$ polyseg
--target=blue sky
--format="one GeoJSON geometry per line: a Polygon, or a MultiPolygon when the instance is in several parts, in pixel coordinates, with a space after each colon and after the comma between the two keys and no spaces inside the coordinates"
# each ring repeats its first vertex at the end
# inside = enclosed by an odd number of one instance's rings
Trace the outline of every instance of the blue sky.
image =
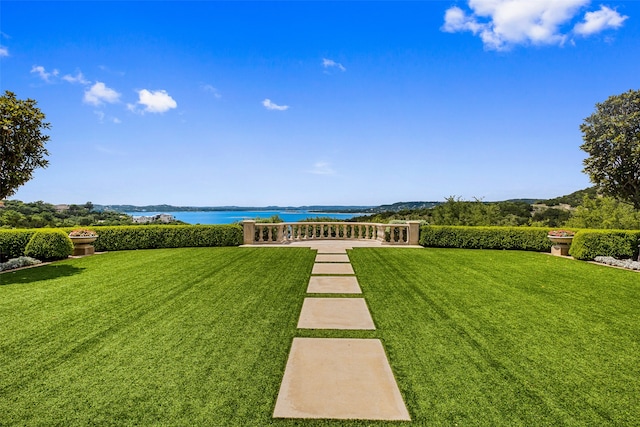
{"type": "Polygon", "coordinates": [[[494,0],[379,2],[239,1],[231,2],[1,1],[0,6],[0,89],[13,91],[20,99],[34,98],[50,123],[49,168],[38,170],[32,180],[19,189],[12,199],[58,203],[216,205],[375,205],[400,201],[440,200],[453,195],[468,199],[550,198],[590,186],[582,167],[580,123],[607,97],[640,87],[640,2],[612,0],[494,0]]]}

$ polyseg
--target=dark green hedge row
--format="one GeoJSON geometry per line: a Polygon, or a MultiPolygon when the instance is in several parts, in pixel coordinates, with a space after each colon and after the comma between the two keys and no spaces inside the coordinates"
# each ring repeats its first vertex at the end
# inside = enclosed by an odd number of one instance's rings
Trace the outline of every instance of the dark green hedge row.
{"type": "Polygon", "coordinates": [[[487,227],[465,226],[423,226],[420,231],[420,245],[427,247],[454,248],[479,249],[501,249],[549,252],[552,245],[547,237],[549,228],[521,227],[487,227]]]}
{"type": "MultiPolygon", "coordinates": [[[[420,232],[420,245],[428,247],[480,249],[504,249],[549,252],[552,245],[547,236],[550,229],[529,227],[476,227],[454,226],[423,226],[420,232]]],[[[597,256],[611,256],[617,258],[637,258],[639,250],[640,238],[640,231],[618,230],[578,230],[573,240],[569,254],[579,260],[592,260],[597,256]]]]}
{"type": "Polygon", "coordinates": [[[88,227],[88,229],[94,230],[99,236],[94,245],[96,251],[110,251],[144,249],[191,247],[209,247],[238,246],[243,243],[242,227],[238,225],[201,225],[167,226],[159,225],[157,226],[122,226],[100,227],[88,227]]]}
{"type": "Polygon", "coordinates": [[[0,229],[0,253],[3,257],[8,259],[17,258],[24,255],[25,248],[33,235],[37,231],[34,229],[0,229]]]}
{"type": "MultiPolygon", "coordinates": [[[[96,251],[109,251],[164,248],[238,246],[243,243],[242,227],[238,225],[193,225],[177,226],[121,226],[87,227],[97,233],[99,237],[94,244],[96,251]]],[[[25,249],[30,239],[37,230],[0,230],[0,250],[6,258],[15,258],[24,255],[25,249]]],[[[75,228],[61,228],[66,234],[75,228]]]]}
{"type": "Polygon", "coordinates": [[[630,258],[636,259],[638,255],[638,245],[640,242],[640,231],[618,230],[582,230],[577,233],[572,242],[569,254],[577,259],[584,260],[592,260],[597,256],[611,256],[619,259],[630,258]]]}

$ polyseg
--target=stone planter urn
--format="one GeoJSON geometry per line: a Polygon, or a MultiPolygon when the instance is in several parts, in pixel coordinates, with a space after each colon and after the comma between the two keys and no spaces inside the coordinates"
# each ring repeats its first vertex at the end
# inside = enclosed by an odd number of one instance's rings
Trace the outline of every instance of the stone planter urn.
{"type": "Polygon", "coordinates": [[[75,236],[69,235],[70,238],[74,245],[73,256],[78,256],[91,255],[95,253],[95,249],[93,243],[98,237],[97,235],[89,236],[75,236]]]}
{"type": "Polygon", "coordinates": [[[569,256],[569,250],[573,239],[573,235],[559,235],[549,234],[548,237],[551,241],[553,245],[551,249],[551,254],[555,256],[569,256]]]}

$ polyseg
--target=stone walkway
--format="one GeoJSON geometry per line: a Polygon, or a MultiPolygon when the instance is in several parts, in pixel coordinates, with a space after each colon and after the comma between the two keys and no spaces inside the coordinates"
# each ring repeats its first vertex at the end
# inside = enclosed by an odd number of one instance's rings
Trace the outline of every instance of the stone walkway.
{"type": "MultiPolygon", "coordinates": [[[[411,420],[390,367],[380,339],[334,338],[304,338],[296,337],[293,341],[274,411],[274,418],[352,419],[373,420],[411,420]]],[[[375,330],[375,325],[364,298],[350,297],[331,297],[331,294],[362,294],[345,250],[355,247],[374,246],[369,242],[319,242],[287,246],[306,246],[318,252],[306,293],[315,294],[304,299],[298,325],[298,329],[365,330],[375,330]]]]}

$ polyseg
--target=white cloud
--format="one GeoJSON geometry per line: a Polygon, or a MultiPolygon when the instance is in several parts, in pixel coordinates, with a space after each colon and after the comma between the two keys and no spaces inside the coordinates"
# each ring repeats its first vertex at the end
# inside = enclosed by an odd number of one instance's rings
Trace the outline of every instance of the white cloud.
{"type": "Polygon", "coordinates": [[[335,175],[336,171],[332,168],[330,163],[321,161],[317,161],[313,166],[313,169],[309,170],[308,172],[312,174],[321,175],[335,175]]]}
{"type": "MultiPolygon", "coordinates": [[[[177,106],[177,102],[164,90],[150,91],[146,89],[138,90],[139,99],[137,103],[142,105],[145,107],[143,111],[153,113],[163,113],[171,109],[175,109],[177,106]]],[[[127,108],[133,111],[135,110],[135,106],[128,104],[127,108]]]]}
{"type": "Polygon", "coordinates": [[[114,117],[107,117],[105,113],[102,111],[94,111],[94,114],[97,116],[100,123],[104,123],[106,118],[109,122],[111,122],[115,124],[120,124],[121,122],[120,118],[114,117]]]}
{"type": "Polygon", "coordinates": [[[112,70],[108,67],[104,65],[99,65],[98,67],[100,70],[110,74],[120,76],[124,76],[125,74],[125,72],[112,70]]]}
{"type": "Polygon", "coordinates": [[[92,83],[86,79],[82,73],[82,72],[78,71],[75,76],[70,75],[68,74],[63,76],[62,79],[70,83],[78,83],[84,85],[88,85],[92,83]]]}
{"type": "Polygon", "coordinates": [[[47,72],[45,68],[42,66],[36,66],[34,65],[31,70],[31,73],[35,73],[39,75],[40,78],[46,82],[51,82],[51,79],[59,74],[59,70],[55,69],[51,72],[47,72]]]}
{"type": "Polygon", "coordinates": [[[285,105],[278,105],[274,103],[269,99],[265,99],[265,100],[261,102],[266,109],[271,110],[284,111],[290,108],[289,106],[285,105]]]}
{"type": "Polygon", "coordinates": [[[95,105],[100,105],[106,102],[109,103],[114,103],[119,101],[120,93],[112,89],[107,87],[104,83],[100,82],[96,82],[93,86],[85,91],[84,96],[84,102],[88,104],[95,105]]]}
{"type": "MultiPolygon", "coordinates": [[[[470,14],[455,5],[445,12],[445,21],[441,29],[446,32],[461,32],[468,31],[480,37],[487,49],[504,50],[519,44],[550,45],[561,45],[566,42],[571,31],[567,26],[575,19],[582,9],[588,6],[592,0],[467,0],[470,14]]],[[[626,17],[621,17],[617,12],[603,6],[599,12],[587,12],[584,24],[576,26],[575,31],[581,34],[592,34],[608,28],[619,28],[626,17]]]]}
{"type": "Polygon", "coordinates": [[[0,57],[7,57],[9,56],[9,52],[7,47],[1,46],[0,47],[0,57]]]}
{"type": "Polygon", "coordinates": [[[201,86],[203,91],[204,91],[211,94],[216,98],[221,98],[221,94],[219,93],[218,89],[213,86],[209,84],[205,84],[201,86]]]}
{"type": "Polygon", "coordinates": [[[322,64],[325,69],[332,68],[336,68],[343,72],[347,70],[346,69],[341,63],[338,63],[331,59],[323,58],[322,63],[322,64]]]}
{"type": "Polygon", "coordinates": [[[615,29],[620,28],[628,16],[622,16],[615,10],[614,10],[602,5],[600,10],[593,12],[587,12],[585,15],[584,22],[578,23],[573,30],[578,34],[586,36],[593,34],[598,33],[607,29],[615,29]]]}

